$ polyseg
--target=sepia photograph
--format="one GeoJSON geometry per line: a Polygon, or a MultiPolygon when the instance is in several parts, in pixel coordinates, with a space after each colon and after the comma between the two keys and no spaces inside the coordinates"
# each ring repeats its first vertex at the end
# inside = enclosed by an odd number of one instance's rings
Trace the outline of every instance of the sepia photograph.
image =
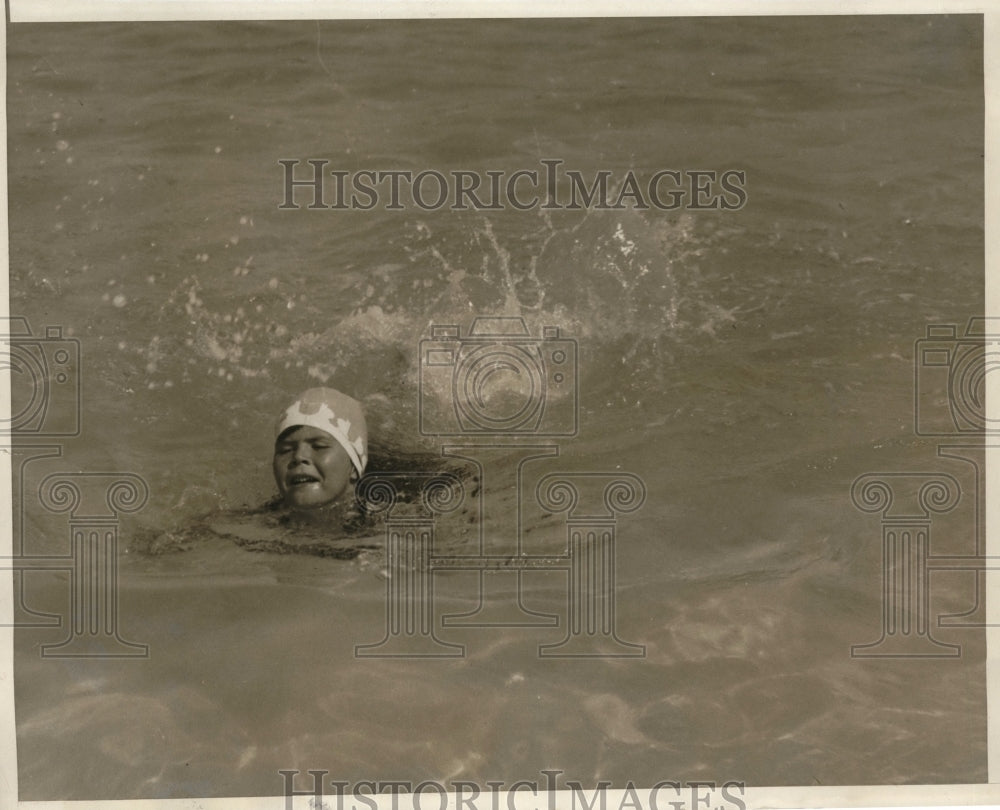
{"type": "Polygon", "coordinates": [[[798,788],[796,806],[853,805],[851,788],[897,787],[910,805],[988,801],[988,628],[987,470],[996,429],[985,404],[1000,328],[987,306],[985,14],[979,13],[627,16],[437,18],[43,20],[12,8],[6,28],[6,160],[9,297],[1,352],[11,400],[0,444],[9,464],[5,564],[6,798],[24,803],[231,799],[234,807],[427,808],[589,810],[749,810],[760,788],[798,788]]]}

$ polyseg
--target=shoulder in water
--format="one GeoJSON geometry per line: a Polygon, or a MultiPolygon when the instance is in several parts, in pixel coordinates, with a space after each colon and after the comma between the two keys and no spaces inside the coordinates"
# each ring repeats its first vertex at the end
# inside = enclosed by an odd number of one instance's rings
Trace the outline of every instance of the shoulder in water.
{"type": "Polygon", "coordinates": [[[285,508],[280,497],[258,509],[209,515],[200,522],[202,527],[213,534],[230,540],[248,551],[306,554],[339,559],[354,559],[364,552],[381,549],[381,536],[379,524],[354,505],[350,508],[333,507],[323,510],[321,515],[314,513],[305,514],[285,508]]]}

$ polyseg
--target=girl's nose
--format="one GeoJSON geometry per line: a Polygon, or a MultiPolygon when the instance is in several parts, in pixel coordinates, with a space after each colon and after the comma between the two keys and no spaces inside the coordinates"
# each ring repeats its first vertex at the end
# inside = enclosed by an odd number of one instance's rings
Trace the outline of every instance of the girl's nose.
{"type": "Polygon", "coordinates": [[[307,443],[303,442],[297,445],[292,458],[296,461],[304,461],[309,459],[311,454],[311,449],[307,443]]]}

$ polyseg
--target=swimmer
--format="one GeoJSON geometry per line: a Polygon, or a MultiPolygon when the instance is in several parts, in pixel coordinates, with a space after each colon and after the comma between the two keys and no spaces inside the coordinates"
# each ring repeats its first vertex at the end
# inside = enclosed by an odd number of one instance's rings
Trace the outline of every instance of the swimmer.
{"type": "Polygon", "coordinates": [[[297,513],[313,513],[331,508],[341,502],[345,492],[364,472],[367,462],[367,431],[365,419],[360,403],[335,389],[327,388],[314,388],[306,391],[280,414],[275,427],[273,471],[281,499],[285,506],[297,513]]]}

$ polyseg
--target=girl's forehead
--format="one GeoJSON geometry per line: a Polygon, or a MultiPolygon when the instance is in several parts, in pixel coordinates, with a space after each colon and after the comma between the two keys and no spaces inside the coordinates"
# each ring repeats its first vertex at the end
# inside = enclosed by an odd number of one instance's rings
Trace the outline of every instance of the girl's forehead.
{"type": "Polygon", "coordinates": [[[305,425],[293,425],[284,430],[277,438],[276,443],[288,441],[306,441],[320,438],[333,439],[333,435],[316,427],[305,425]]]}

